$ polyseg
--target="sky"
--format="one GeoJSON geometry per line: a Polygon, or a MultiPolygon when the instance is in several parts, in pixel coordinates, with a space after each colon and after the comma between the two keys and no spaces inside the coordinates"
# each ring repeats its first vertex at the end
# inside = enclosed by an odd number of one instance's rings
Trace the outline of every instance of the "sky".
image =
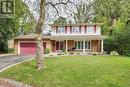
{"type": "MultiPolygon", "coordinates": [[[[73,16],[69,10],[74,11],[72,12],[76,12],[75,6],[72,4],[67,4],[66,6],[62,5],[57,6],[56,8],[58,9],[60,17],[61,16],[67,18],[67,22],[68,21],[72,20],[70,21],[74,22],[74,20],[72,16],[73,16]]],[[[47,6],[46,7],[46,19],[44,28],[45,28],[47,32],[50,28],[48,25],[48,24],[52,24],[54,20],[56,20],[58,18],[57,11],[54,9],[55,8],[50,5],[49,5],[47,6]]],[[[28,3],[28,6],[31,12],[33,13],[35,20],[38,20],[39,16],[38,11],[36,10],[38,6],[38,3],[35,3],[39,0],[23,0],[27,5],[28,3]]],[[[88,1],[93,1],[91,0],[69,0],[75,3],[73,4],[78,4],[79,2],[88,3],[88,1]]],[[[46,0],[50,2],[56,3],[60,1],[66,2],[68,0],[46,0]]]]}

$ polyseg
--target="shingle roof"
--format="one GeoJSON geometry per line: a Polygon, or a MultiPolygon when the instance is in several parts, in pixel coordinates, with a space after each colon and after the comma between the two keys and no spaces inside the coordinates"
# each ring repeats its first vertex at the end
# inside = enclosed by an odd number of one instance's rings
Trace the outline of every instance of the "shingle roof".
{"type": "MultiPolygon", "coordinates": [[[[27,35],[21,35],[14,38],[15,39],[35,39],[35,34],[31,34],[27,35]]],[[[46,35],[41,37],[45,38],[43,39],[47,39],[51,37],[46,35]]]]}

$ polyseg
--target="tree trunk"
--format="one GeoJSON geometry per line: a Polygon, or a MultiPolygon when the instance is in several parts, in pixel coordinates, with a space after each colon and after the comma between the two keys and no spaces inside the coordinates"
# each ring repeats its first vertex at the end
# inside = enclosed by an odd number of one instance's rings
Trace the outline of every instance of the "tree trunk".
{"type": "Polygon", "coordinates": [[[116,18],[112,18],[110,30],[110,34],[111,36],[113,32],[113,28],[116,26],[116,18]]]}
{"type": "Polygon", "coordinates": [[[112,27],[115,27],[116,25],[116,21],[117,19],[116,18],[112,18],[112,27]]]}
{"type": "Polygon", "coordinates": [[[38,70],[39,70],[43,69],[44,65],[44,51],[43,46],[42,35],[40,34],[36,34],[36,40],[35,38],[36,42],[36,61],[37,65],[36,66],[38,70]]]}
{"type": "Polygon", "coordinates": [[[35,39],[36,45],[36,59],[37,65],[36,65],[38,70],[40,70],[44,68],[45,68],[44,59],[44,55],[43,42],[42,28],[44,23],[45,17],[45,0],[40,0],[40,12],[38,22],[36,25],[36,29],[35,27],[36,31],[36,35],[35,39]]]}

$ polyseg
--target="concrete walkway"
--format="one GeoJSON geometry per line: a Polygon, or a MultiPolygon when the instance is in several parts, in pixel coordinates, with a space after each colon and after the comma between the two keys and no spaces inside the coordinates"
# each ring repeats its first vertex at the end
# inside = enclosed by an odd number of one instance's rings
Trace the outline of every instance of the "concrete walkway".
{"type": "Polygon", "coordinates": [[[25,56],[21,55],[11,55],[7,56],[4,56],[0,57],[0,73],[1,71],[2,70],[14,64],[16,64],[23,61],[28,60],[34,57],[33,55],[25,55],[27,56],[23,55],[25,56]]]}

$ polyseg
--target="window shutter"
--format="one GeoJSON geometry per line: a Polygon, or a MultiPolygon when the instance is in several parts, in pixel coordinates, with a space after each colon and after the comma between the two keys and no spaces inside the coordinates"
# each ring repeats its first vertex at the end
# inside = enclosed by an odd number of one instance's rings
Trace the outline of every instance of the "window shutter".
{"type": "Polygon", "coordinates": [[[81,33],[81,26],[79,26],[79,33],[81,33]]]}
{"type": "Polygon", "coordinates": [[[85,24],[85,32],[83,33],[87,33],[87,26],[85,24]]]}
{"type": "Polygon", "coordinates": [[[65,33],[67,33],[67,26],[65,26],[65,33]]]}
{"type": "Polygon", "coordinates": [[[58,26],[56,26],[56,33],[58,33],[58,26]]]}
{"type": "Polygon", "coordinates": [[[70,26],[70,33],[72,33],[72,26],[70,26]]]}
{"type": "Polygon", "coordinates": [[[94,33],[96,33],[96,25],[94,25],[94,33]]]}

